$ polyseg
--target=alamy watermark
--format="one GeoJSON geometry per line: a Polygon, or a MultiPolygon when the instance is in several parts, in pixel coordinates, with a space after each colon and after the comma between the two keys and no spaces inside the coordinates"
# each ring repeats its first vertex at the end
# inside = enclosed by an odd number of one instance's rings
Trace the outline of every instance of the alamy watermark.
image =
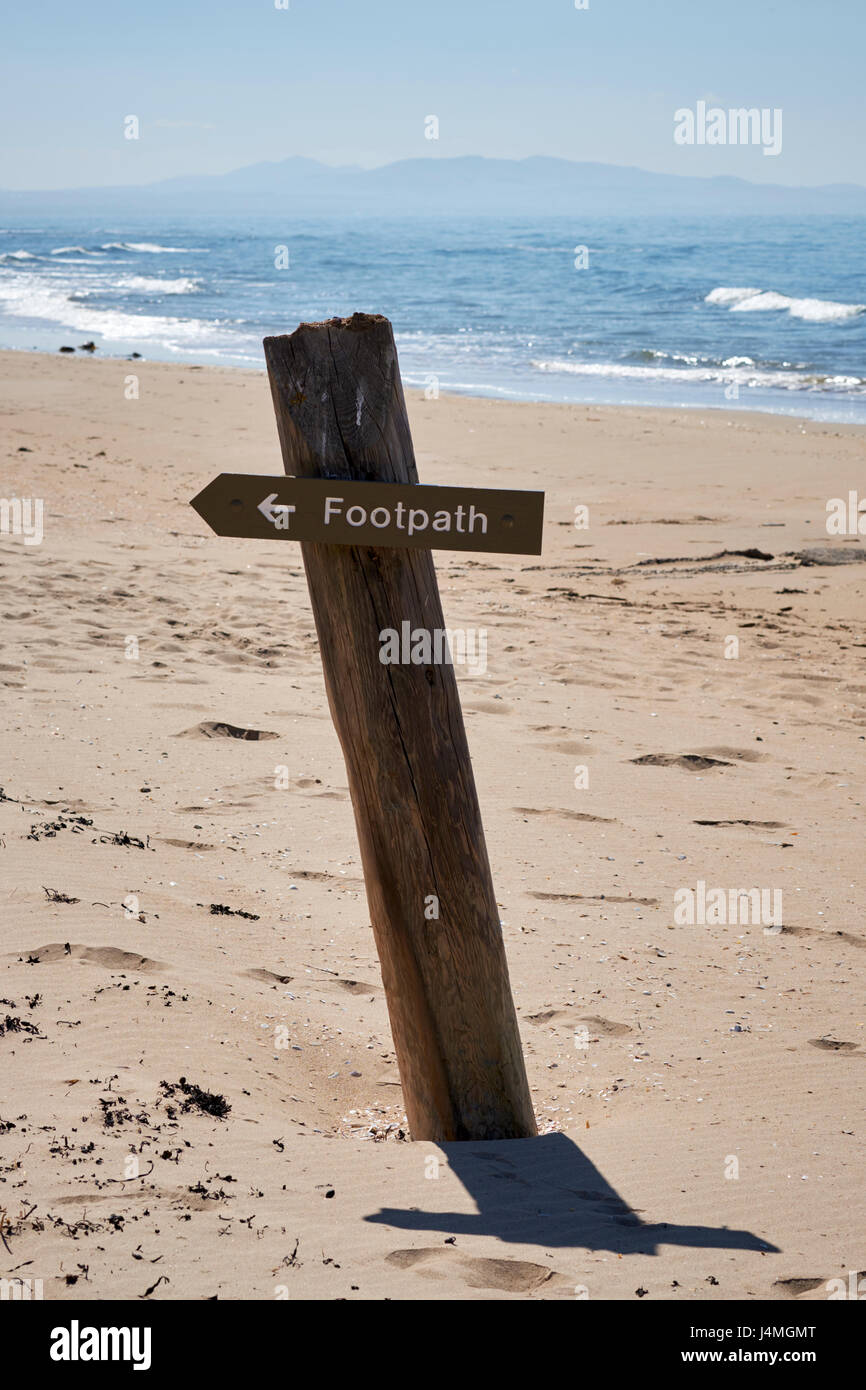
{"type": "Polygon", "coordinates": [[[413,628],[409,620],[403,620],[399,633],[395,628],[382,629],[379,634],[380,647],[379,660],[384,665],[450,665],[457,664],[465,666],[469,675],[479,676],[487,673],[487,629],[437,629],[413,628]]]}
{"type": "Polygon", "coordinates": [[[0,1278],[0,1301],[43,1301],[43,1279],[0,1278]]]}
{"type": "Polygon", "coordinates": [[[860,1271],[848,1271],[847,1282],[842,1278],[834,1278],[827,1281],[824,1286],[829,1300],[849,1299],[858,1301],[866,1299],[866,1278],[862,1277],[860,1271]]]}
{"type": "Polygon", "coordinates": [[[115,1327],[81,1325],[77,1319],[72,1319],[69,1326],[56,1326],[51,1333],[50,1359],[56,1362],[83,1361],[110,1362],[131,1362],[134,1371],[151,1369],[152,1328],[148,1327],[130,1326],[115,1327]]]}
{"type": "Polygon", "coordinates": [[[708,889],[705,881],[698,880],[695,888],[681,887],[674,892],[674,922],[678,925],[761,925],[767,928],[781,929],[783,922],[782,890],[778,888],[728,888],[716,887],[708,889]]]}
{"type": "Polygon", "coordinates": [[[44,503],[42,498],[17,498],[0,498],[0,535],[12,535],[22,537],[25,545],[40,545],[44,537],[43,517],[44,513],[44,503]]]}
{"type": "Polygon", "coordinates": [[[826,531],[828,535],[846,535],[851,536],[866,535],[866,498],[859,500],[857,490],[849,490],[846,500],[842,498],[830,498],[826,504],[826,531]]]}
{"type": "Polygon", "coordinates": [[[699,100],[694,111],[690,108],[678,108],[674,114],[674,142],[680,145],[747,145],[762,146],[764,156],[778,156],[782,150],[782,108],[735,108],[707,107],[705,100],[699,100]]]}

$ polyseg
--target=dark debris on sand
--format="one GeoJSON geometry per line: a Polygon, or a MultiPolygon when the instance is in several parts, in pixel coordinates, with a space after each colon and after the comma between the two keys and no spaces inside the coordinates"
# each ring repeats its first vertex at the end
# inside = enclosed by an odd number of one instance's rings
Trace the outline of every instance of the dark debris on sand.
{"type": "Polygon", "coordinates": [[[231,1106],[223,1096],[209,1092],[181,1077],[177,1083],[160,1082],[161,1089],[167,1098],[176,1099],[179,1092],[184,1098],[180,1105],[181,1112],[188,1113],[197,1110],[202,1113],[223,1119],[231,1112],[231,1106]]]}

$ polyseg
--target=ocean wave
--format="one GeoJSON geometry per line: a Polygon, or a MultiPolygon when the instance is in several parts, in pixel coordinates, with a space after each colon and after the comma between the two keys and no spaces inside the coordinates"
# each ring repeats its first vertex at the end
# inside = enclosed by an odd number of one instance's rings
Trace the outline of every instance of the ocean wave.
{"type": "MultiPolygon", "coordinates": [[[[718,359],[714,359],[698,354],[684,354],[653,349],[642,349],[629,355],[637,358],[641,361],[668,361],[682,364],[686,366],[719,365],[718,359]]],[[[742,358],[721,365],[752,365],[752,358],[742,358]]]]}
{"type": "Polygon", "coordinates": [[[17,251],[4,253],[0,254],[0,261],[30,261],[40,259],[35,255],[25,250],[15,250],[17,251]]]}
{"type": "Polygon", "coordinates": [[[101,245],[101,251],[116,250],[127,252],[154,254],[166,253],[181,254],[188,252],[204,253],[210,248],[164,246],[153,243],[110,242],[101,245]]]}
{"type": "Polygon", "coordinates": [[[201,282],[187,277],[172,279],[162,279],[155,277],[126,276],[103,283],[97,280],[84,287],[73,290],[69,293],[69,299],[74,302],[85,302],[105,299],[106,295],[122,295],[128,293],[139,293],[155,297],[191,294],[201,291],[201,282]]]}
{"type": "Polygon", "coordinates": [[[196,293],[201,289],[201,281],[193,278],[183,277],[172,279],[161,279],[157,277],[135,276],[126,276],[111,281],[111,289],[146,293],[160,295],[178,295],[196,293]]]}
{"type": "Polygon", "coordinates": [[[787,311],[790,316],[811,322],[834,322],[847,320],[866,312],[866,305],[845,303],[811,297],[799,298],[789,296],[773,291],[763,291],[757,288],[717,287],[705,296],[705,302],[728,307],[731,312],[775,312],[787,311]]]}
{"type": "Polygon", "coordinates": [[[106,342],[152,342],[177,351],[225,347],[231,349],[238,341],[238,334],[215,321],[139,314],[112,308],[103,308],[70,296],[66,288],[60,288],[60,282],[43,274],[24,272],[14,277],[0,277],[0,306],[8,315],[51,322],[63,328],[97,336],[106,342]]]}
{"type": "Polygon", "coordinates": [[[94,250],[90,250],[82,246],[74,245],[52,248],[51,256],[73,254],[87,256],[99,256],[102,252],[94,250]]]}
{"type": "Polygon", "coordinates": [[[766,369],[794,371],[808,370],[810,364],[806,362],[793,362],[786,360],[765,359],[757,360],[751,356],[734,354],[722,359],[699,354],[685,354],[652,349],[643,349],[629,356],[636,356],[640,361],[666,361],[687,366],[711,368],[729,368],[748,367],[766,369]]]}
{"type": "Polygon", "coordinates": [[[717,287],[705,296],[705,303],[724,305],[731,305],[753,296],[761,293],[760,289],[752,287],[717,287]]]}
{"type": "Polygon", "coordinates": [[[529,365],[542,372],[581,376],[640,381],[696,382],[790,390],[827,391],[849,390],[866,391],[866,380],[856,377],[844,377],[812,373],[800,373],[787,370],[756,369],[740,365],[689,367],[665,367],[635,366],[618,363],[584,363],[558,359],[546,360],[533,360],[529,365]]]}
{"type": "Polygon", "coordinates": [[[773,292],[766,292],[732,306],[734,311],[741,312],[779,310],[787,310],[790,316],[811,322],[836,322],[859,316],[866,310],[866,305],[856,304],[849,304],[812,298],[793,298],[773,292]]]}

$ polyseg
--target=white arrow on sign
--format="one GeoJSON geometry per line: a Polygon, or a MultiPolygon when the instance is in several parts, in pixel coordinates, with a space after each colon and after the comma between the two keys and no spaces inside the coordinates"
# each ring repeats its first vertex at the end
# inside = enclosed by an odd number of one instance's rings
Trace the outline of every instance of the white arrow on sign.
{"type": "Polygon", "coordinates": [[[295,512],[295,506],[282,504],[274,505],[277,494],[272,492],[268,497],[258,504],[258,509],[276,529],[288,530],[290,521],[290,514],[295,512]]]}

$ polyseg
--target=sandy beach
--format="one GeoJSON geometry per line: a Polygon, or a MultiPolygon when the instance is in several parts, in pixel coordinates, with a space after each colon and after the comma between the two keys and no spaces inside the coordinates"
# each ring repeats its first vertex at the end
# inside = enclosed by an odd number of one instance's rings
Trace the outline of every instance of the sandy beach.
{"type": "Polygon", "coordinates": [[[257,371],[1,352],[2,499],[44,499],[44,539],[0,533],[2,741],[0,772],[0,1278],[41,1280],[45,1299],[485,1299],[826,1300],[829,1282],[866,1269],[862,1230],[854,1218],[864,1164],[863,859],[866,536],[826,534],[826,501],[866,487],[865,428],[742,412],[525,404],[407,392],[421,482],[544,490],[547,499],[543,556],[436,555],[447,624],[486,632],[486,672],[457,671],[540,1138],[440,1146],[409,1139],[342,760],[330,717],[299,550],[213,536],[188,503],[218,472],[282,473],[267,378],[257,371]],[[676,904],[699,885],[781,894],[781,922],[684,922],[676,904]]]}

